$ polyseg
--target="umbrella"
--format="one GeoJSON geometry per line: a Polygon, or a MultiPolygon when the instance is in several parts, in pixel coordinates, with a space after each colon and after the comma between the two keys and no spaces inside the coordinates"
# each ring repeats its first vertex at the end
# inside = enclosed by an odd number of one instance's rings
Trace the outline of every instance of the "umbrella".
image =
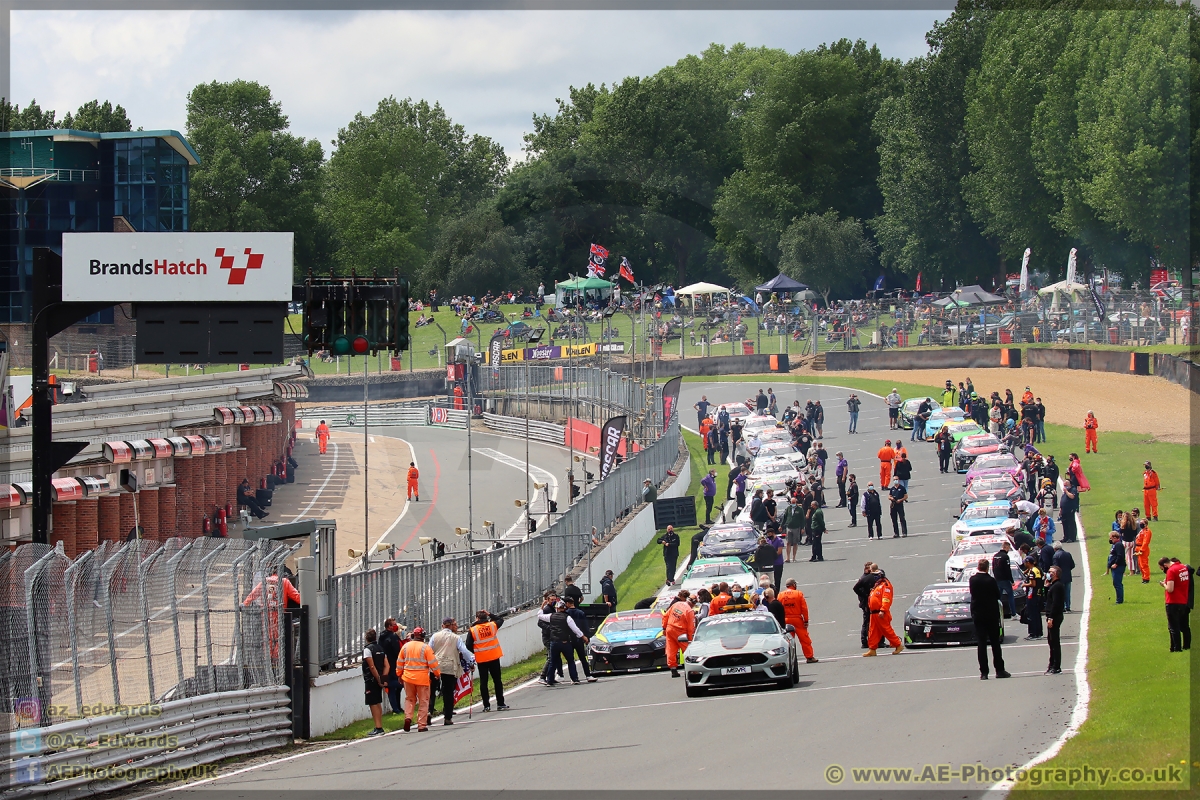
{"type": "Polygon", "coordinates": [[[729,294],[731,290],[711,283],[703,282],[698,282],[681,288],[674,293],[678,295],[701,295],[724,294],[729,294]]]}
{"type": "Polygon", "coordinates": [[[774,278],[760,286],[755,287],[755,292],[797,292],[807,290],[809,287],[781,273],[774,278]]]}

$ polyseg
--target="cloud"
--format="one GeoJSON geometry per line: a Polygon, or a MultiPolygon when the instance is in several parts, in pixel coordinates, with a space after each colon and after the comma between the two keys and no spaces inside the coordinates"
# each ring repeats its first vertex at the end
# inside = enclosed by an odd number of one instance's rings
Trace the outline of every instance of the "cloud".
{"type": "Polygon", "coordinates": [[[712,43],[765,45],[793,52],[845,37],[878,44],[885,56],[906,59],[925,53],[924,35],[947,11],[616,12],[612,11],[332,12],[97,11],[93,12],[12,11],[12,95],[22,105],[32,99],[62,114],[93,98],[122,103],[136,127],[185,129],[187,92],[198,83],[242,78],[267,84],[290,118],[294,133],[319,139],[327,151],[338,130],[358,112],[371,114],[379,100],[390,95],[440,102],[457,123],[497,140],[516,157],[533,113],[551,113],[573,85],[613,83],[631,75],[648,75],[712,43]]]}

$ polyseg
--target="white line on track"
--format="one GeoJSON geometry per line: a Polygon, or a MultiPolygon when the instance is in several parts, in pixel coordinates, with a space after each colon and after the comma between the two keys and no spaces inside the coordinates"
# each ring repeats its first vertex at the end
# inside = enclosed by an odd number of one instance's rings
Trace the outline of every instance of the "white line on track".
{"type": "MultiPolygon", "coordinates": [[[[410,501],[406,498],[405,503],[400,513],[386,530],[372,546],[371,551],[373,552],[376,546],[387,538],[408,512],[410,505],[410,501]]],[[[411,443],[398,437],[389,436],[385,437],[381,433],[381,437],[394,439],[403,443],[408,446],[413,464],[420,469],[416,454],[416,450],[411,443]]],[[[371,441],[374,442],[374,437],[371,437],[371,441]]]]}
{"type": "Polygon", "coordinates": [[[333,460],[328,472],[323,482],[307,506],[290,521],[295,522],[303,517],[310,511],[317,501],[335,473],[337,468],[339,447],[337,443],[332,441],[331,436],[331,443],[333,447],[333,460]]]}

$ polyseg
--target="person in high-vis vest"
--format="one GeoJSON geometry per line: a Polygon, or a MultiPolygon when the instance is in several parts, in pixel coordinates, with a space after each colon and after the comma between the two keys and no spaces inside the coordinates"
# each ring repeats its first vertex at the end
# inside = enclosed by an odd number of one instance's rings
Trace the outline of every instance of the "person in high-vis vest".
{"type": "Polygon", "coordinates": [[[325,421],[322,419],[316,429],[316,436],[318,441],[320,454],[326,454],[328,441],[330,437],[330,431],[325,421]]]}
{"type": "Polygon", "coordinates": [[[794,635],[799,642],[808,663],[818,663],[808,631],[809,619],[809,610],[804,595],[797,587],[797,583],[794,579],[790,579],[785,583],[786,587],[778,596],[778,600],[784,606],[785,620],[786,624],[792,626],[795,630],[794,635]]]}
{"type": "Polygon", "coordinates": [[[899,654],[905,649],[902,642],[893,629],[891,623],[891,607],[894,596],[894,588],[882,570],[878,570],[879,578],[872,589],[867,603],[871,615],[868,636],[868,651],[862,656],[872,657],[877,655],[876,649],[885,638],[894,649],[894,654],[899,654]]]}
{"type": "Polygon", "coordinates": [[[473,651],[480,674],[479,683],[484,712],[491,712],[488,682],[490,678],[495,690],[498,710],[502,711],[510,709],[504,702],[500,663],[503,653],[496,633],[503,623],[503,619],[483,609],[476,612],[476,623],[470,627],[465,644],[468,650],[473,651]]]}
{"type": "Polygon", "coordinates": [[[407,472],[407,499],[412,500],[414,497],[419,503],[419,471],[416,467],[414,462],[410,462],[410,466],[407,472]]]}
{"type": "Polygon", "coordinates": [[[1158,504],[1157,495],[1162,486],[1157,472],[1153,469],[1150,461],[1145,461],[1144,465],[1145,469],[1143,476],[1143,496],[1146,519],[1158,521],[1158,504]]]}
{"type": "Polygon", "coordinates": [[[404,697],[405,717],[403,728],[405,732],[410,731],[414,713],[414,705],[419,704],[418,732],[424,732],[428,730],[430,710],[430,672],[440,679],[441,672],[438,660],[433,650],[425,641],[425,633],[423,628],[417,627],[412,632],[410,640],[401,647],[397,668],[402,671],[401,679],[404,685],[404,697]]]}

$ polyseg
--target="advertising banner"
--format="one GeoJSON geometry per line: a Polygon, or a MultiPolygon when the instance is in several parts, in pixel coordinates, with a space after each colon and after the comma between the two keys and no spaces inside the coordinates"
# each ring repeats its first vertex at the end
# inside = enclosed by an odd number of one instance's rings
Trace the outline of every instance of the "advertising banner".
{"type": "Polygon", "coordinates": [[[594,356],[601,352],[610,353],[624,353],[625,344],[621,342],[615,343],[590,343],[575,345],[543,345],[527,348],[501,349],[500,363],[508,364],[529,361],[546,361],[573,357],[577,358],[594,356]]]}
{"type": "Polygon", "coordinates": [[[623,432],[626,422],[626,416],[620,416],[609,419],[602,428],[601,435],[601,452],[600,479],[603,480],[610,472],[615,464],[616,457],[620,446],[623,432]]]}
{"type": "Polygon", "coordinates": [[[682,377],[674,377],[664,385],[662,394],[663,428],[664,432],[669,424],[676,407],[681,386],[682,377]]]}
{"type": "Polygon", "coordinates": [[[289,232],[166,232],[132,233],[89,232],[62,234],[63,301],[68,302],[284,302],[292,300],[293,268],[293,234],[289,232]]]}

